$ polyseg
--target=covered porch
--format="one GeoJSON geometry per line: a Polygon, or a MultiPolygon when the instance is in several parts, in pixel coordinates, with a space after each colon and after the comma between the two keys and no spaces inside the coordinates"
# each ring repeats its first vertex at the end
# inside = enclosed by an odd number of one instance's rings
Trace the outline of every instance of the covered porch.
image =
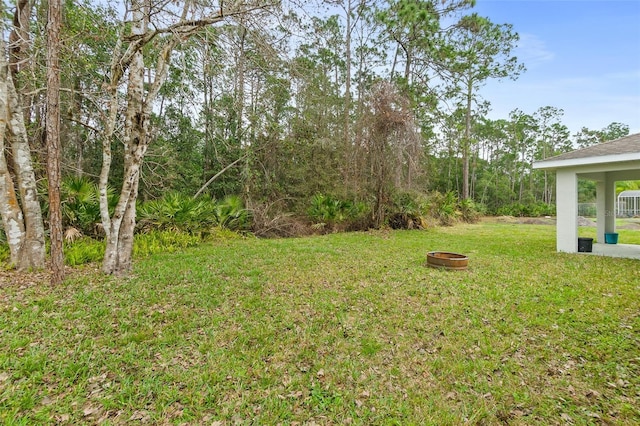
{"type": "Polygon", "coordinates": [[[640,246],[620,244],[605,244],[605,234],[616,233],[616,196],[615,185],[616,181],[640,180],[640,133],[567,153],[534,163],[534,168],[555,171],[556,177],[557,251],[572,253],[578,252],[578,179],[587,179],[596,182],[597,236],[592,253],[606,256],[640,258],[640,246]]]}

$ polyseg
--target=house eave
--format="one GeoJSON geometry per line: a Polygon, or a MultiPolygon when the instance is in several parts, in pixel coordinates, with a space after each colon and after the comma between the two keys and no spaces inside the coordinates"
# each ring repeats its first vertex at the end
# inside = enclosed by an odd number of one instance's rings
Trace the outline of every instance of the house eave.
{"type": "Polygon", "coordinates": [[[533,167],[535,169],[542,169],[551,170],[570,167],[587,166],[625,162],[640,160],[640,153],[625,153],[627,154],[604,155],[604,156],[580,158],[552,160],[554,159],[538,161],[534,162],[533,167]]]}

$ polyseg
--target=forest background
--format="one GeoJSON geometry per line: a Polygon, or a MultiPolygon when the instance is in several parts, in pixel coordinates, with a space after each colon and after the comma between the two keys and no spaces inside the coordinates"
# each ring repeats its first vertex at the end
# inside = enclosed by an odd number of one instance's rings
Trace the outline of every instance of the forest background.
{"type": "MultiPolygon", "coordinates": [[[[574,149],[623,137],[630,132],[627,124],[614,122],[602,129],[584,128],[572,135],[562,121],[564,111],[551,105],[527,112],[516,109],[500,120],[486,118],[492,104],[478,94],[489,80],[515,79],[527,69],[513,54],[520,37],[509,23],[496,23],[475,14],[471,0],[346,0],[294,3],[263,1],[229,2],[159,2],[147,0],[126,2],[62,1],[59,43],[59,127],[61,178],[52,188],[60,188],[62,227],[66,241],[88,238],[107,242],[100,251],[106,273],[128,272],[134,234],[172,230],[200,236],[219,226],[266,236],[363,229],[374,227],[412,228],[475,219],[481,214],[527,216],[554,215],[555,187],[553,174],[531,168],[534,162],[574,149]]],[[[52,177],[47,178],[48,145],[52,137],[46,130],[47,112],[51,110],[47,79],[52,3],[19,0],[16,4],[4,4],[3,56],[0,79],[3,120],[0,171],[5,257],[22,268],[43,266],[43,261],[23,262],[26,247],[44,247],[44,231],[32,231],[35,223],[50,223],[52,177]],[[16,244],[10,231],[20,216],[23,241],[16,244]],[[32,207],[37,204],[43,212],[33,215],[32,207]]],[[[580,202],[594,201],[595,186],[588,181],[580,182],[580,202]]]]}

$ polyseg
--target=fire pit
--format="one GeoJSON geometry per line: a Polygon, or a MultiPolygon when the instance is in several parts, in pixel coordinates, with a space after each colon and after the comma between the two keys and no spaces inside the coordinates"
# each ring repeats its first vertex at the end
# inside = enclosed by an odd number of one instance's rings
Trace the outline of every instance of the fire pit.
{"type": "Polygon", "coordinates": [[[427,265],[431,267],[438,268],[456,270],[463,270],[467,268],[469,259],[466,255],[450,252],[435,251],[427,253],[427,265]]]}

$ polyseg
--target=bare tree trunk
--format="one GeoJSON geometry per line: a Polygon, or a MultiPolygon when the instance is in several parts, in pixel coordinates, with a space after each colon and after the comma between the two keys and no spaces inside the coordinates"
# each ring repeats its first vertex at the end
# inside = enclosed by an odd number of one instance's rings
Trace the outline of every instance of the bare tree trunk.
{"type": "MultiPolygon", "coordinates": [[[[13,27],[9,35],[9,51],[10,75],[13,80],[13,84],[17,91],[23,94],[19,99],[22,107],[23,120],[26,126],[30,125],[34,97],[35,97],[30,75],[33,67],[33,62],[30,58],[30,48],[31,44],[30,29],[30,23],[34,2],[33,0],[17,0],[13,18],[13,27]],[[24,77],[19,78],[20,74],[24,77]]],[[[37,138],[33,138],[31,142],[38,148],[43,147],[38,142],[37,138]]]]}
{"type": "Polygon", "coordinates": [[[64,278],[63,234],[60,195],[60,184],[61,180],[60,165],[60,107],[59,42],[61,21],[60,0],[48,0],[47,44],[47,94],[46,117],[47,165],[49,204],[49,218],[51,249],[51,285],[61,284],[64,278]]]}
{"type": "Polygon", "coordinates": [[[467,200],[470,195],[469,180],[470,182],[469,171],[470,159],[469,159],[471,128],[471,119],[472,97],[472,85],[470,79],[467,86],[467,100],[465,118],[465,129],[462,147],[463,174],[462,179],[462,199],[467,200]]]}
{"type": "Polygon", "coordinates": [[[11,79],[7,79],[10,118],[8,123],[17,183],[19,189],[25,223],[26,238],[23,257],[18,264],[20,269],[34,268],[39,269],[44,268],[45,254],[45,244],[43,219],[40,205],[38,201],[36,180],[31,158],[28,140],[20,103],[11,79]]]}
{"type": "MultiPolygon", "coordinates": [[[[12,261],[19,270],[42,269],[45,264],[45,248],[44,229],[41,210],[37,197],[36,179],[32,164],[27,135],[22,113],[22,108],[4,55],[0,55],[0,181],[2,218],[9,242],[12,261]],[[8,163],[4,153],[7,148],[5,141],[10,141],[12,164],[8,163]],[[20,195],[19,199],[15,192],[17,186],[20,195]]],[[[4,41],[0,36],[0,51],[4,51],[4,41]]]]}
{"type": "MultiPolygon", "coordinates": [[[[14,188],[14,181],[9,171],[5,155],[5,137],[7,129],[8,111],[8,104],[7,100],[8,96],[7,87],[8,67],[3,55],[0,59],[0,169],[0,212],[10,251],[10,260],[12,265],[18,265],[25,236],[24,220],[14,188]]],[[[0,38],[0,50],[4,51],[4,42],[0,38]]]]}
{"type": "MultiPolygon", "coordinates": [[[[148,126],[143,104],[144,92],[144,60],[142,50],[137,50],[133,55],[128,69],[127,104],[125,123],[124,146],[125,146],[123,183],[119,200],[114,212],[107,235],[107,242],[103,266],[104,273],[119,275],[127,273],[130,269],[132,252],[124,250],[132,246],[133,233],[135,225],[135,208],[141,163],[148,144],[146,130],[148,126]]],[[[140,36],[145,33],[147,25],[143,7],[140,1],[133,9],[132,30],[132,36],[140,36]]]]}
{"type": "Polygon", "coordinates": [[[346,10],[346,26],[345,49],[345,60],[346,64],[345,79],[344,116],[344,133],[345,153],[348,153],[351,145],[350,140],[350,130],[351,116],[350,112],[351,108],[351,65],[352,60],[351,49],[352,27],[351,22],[352,4],[351,0],[348,0],[346,10]]]}

